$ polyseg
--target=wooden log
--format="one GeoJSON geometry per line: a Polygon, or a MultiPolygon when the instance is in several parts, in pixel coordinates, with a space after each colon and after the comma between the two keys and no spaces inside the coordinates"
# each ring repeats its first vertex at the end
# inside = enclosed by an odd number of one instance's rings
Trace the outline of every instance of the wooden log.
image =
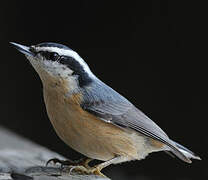
{"type": "Polygon", "coordinates": [[[51,151],[46,148],[36,144],[9,131],[1,127],[0,128],[0,180],[108,180],[110,179],[94,175],[82,175],[74,173],[73,174],[60,168],[60,166],[45,166],[47,161],[52,158],[66,159],[57,153],[51,151]]]}

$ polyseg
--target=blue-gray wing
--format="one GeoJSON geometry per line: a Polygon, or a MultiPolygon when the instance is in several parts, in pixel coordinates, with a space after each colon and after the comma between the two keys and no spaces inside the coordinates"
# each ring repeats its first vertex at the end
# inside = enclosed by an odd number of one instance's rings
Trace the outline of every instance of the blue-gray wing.
{"type": "Polygon", "coordinates": [[[85,89],[84,94],[84,99],[81,105],[83,109],[95,115],[101,119],[109,123],[112,123],[119,126],[133,129],[148,136],[159,140],[163,142],[169,141],[169,139],[165,132],[149,118],[125,98],[124,97],[102,82],[98,81],[98,84],[94,83],[93,86],[88,89],[85,89]]]}
{"type": "Polygon", "coordinates": [[[130,128],[135,130],[145,135],[161,141],[165,143],[165,141],[169,142],[169,139],[165,132],[155,123],[143,113],[128,101],[113,101],[111,100],[107,101],[102,100],[98,101],[94,101],[90,103],[89,102],[84,104],[82,104],[83,109],[87,111],[92,114],[96,115],[98,117],[102,120],[106,122],[114,124],[123,128],[130,128]]]}
{"type": "Polygon", "coordinates": [[[103,83],[99,81],[99,83],[95,83],[89,88],[87,88],[83,91],[84,97],[83,103],[81,104],[82,108],[90,113],[95,115],[105,122],[114,124],[123,128],[129,128],[134,130],[147,136],[164,143],[174,150],[177,155],[184,160],[185,156],[179,152],[174,142],[170,140],[164,131],[155,123],[125,98],[108,86],[103,83]]]}

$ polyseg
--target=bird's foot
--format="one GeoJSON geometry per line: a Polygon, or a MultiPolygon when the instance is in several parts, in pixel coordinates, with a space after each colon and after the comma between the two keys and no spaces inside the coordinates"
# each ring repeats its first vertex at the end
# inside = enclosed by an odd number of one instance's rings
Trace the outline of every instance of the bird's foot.
{"type": "Polygon", "coordinates": [[[58,163],[61,164],[61,167],[66,166],[76,166],[74,167],[78,166],[82,166],[88,168],[89,168],[91,167],[87,164],[91,161],[93,160],[89,158],[83,158],[79,160],[75,161],[69,160],[61,160],[57,158],[53,158],[53,159],[48,160],[46,164],[46,167],[49,163],[53,162],[51,163],[56,164],[58,163]]]}
{"type": "Polygon", "coordinates": [[[69,172],[70,174],[74,172],[81,174],[92,175],[98,175],[103,177],[107,177],[105,175],[101,173],[101,171],[102,169],[98,166],[91,167],[87,166],[89,167],[79,166],[69,166],[69,172]]]}
{"type": "Polygon", "coordinates": [[[67,166],[72,165],[74,165],[74,161],[70,160],[61,160],[57,158],[53,158],[53,159],[48,160],[46,164],[47,167],[49,165],[47,164],[53,163],[55,165],[58,163],[62,165],[60,166],[64,166],[69,165],[67,166]]]}

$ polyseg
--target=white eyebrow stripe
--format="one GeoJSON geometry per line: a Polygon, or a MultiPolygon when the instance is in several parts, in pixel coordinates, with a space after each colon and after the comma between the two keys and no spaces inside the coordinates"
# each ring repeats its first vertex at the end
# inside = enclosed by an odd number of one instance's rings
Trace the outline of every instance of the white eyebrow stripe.
{"type": "Polygon", "coordinates": [[[89,67],[85,61],[79,56],[79,54],[74,51],[70,49],[63,49],[56,47],[35,47],[35,48],[37,52],[42,51],[55,52],[59,54],[59,55],[68,56],[72,57],[82,65],[84,70],[92,77],[94,77],[94,75],[91,71],[89,67]]]}

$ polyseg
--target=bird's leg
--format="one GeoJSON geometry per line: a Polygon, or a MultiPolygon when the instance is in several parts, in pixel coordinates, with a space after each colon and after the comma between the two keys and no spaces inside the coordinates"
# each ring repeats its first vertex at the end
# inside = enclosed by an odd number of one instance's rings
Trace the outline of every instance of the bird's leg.
{"type": "Polygon", "coordinates": [[[83,166],[73,166],[70,168],[70,172],[74,171],[79,172],[81,172],[83,174],[91,174],[98,175],[106,177],[105,175],[101,173],[101,170],[106,167],[112,164],[117,164],[117,163],[125,161],[129,159],[129,158],[121,156],[118,156],[114,158],[105,162],[99,164],[94,166],[95,167],[91,167],[87,168],[83,166]]]}
{"type": "Polygon", "coordinates": [[[93,160],[93,159],[85,157],[86,158],[83,158],[79,160],[74,161],[70,160],[61,160],[57,158],[54,158],[47,161],[46,166],[50,163],[51,163],[51,162],[55,164],[57,163],[61,164],[61,167],[66,166],[82,166],[86,168],[90,168],[91,167],[87,164],[93,160]]]}

